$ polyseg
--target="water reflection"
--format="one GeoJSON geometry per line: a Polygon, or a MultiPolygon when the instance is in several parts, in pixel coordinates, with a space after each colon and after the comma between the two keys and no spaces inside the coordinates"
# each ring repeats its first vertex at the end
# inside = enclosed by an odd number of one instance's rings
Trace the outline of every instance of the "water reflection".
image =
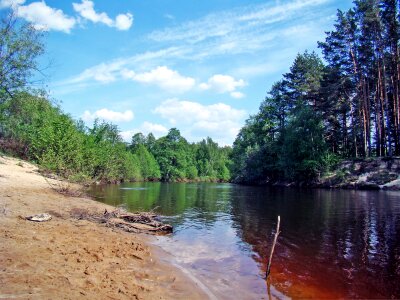
{"type": "Polygon", "coordinates": [[[281,215],[281,234],[279,238],[272,267],[271,283],[280,291],[289,296],[300,298],[400,298],[400,208],[400,194],[396,192],[305,190],[238,186],[227,184],[185,184],[136,183],[95,187],[92,192],[103,201],[116,206],[123,204],[131,211],[157,209],[176,227],[173,237],[159,239],[160,245],[175,256],[178,262],[202,280],[218,298],[230,298],[234,295],[239,298],[252,298],[257,299],[266,297],[266,287],[262,276],[275,229],[277,215],[281,215]]]}

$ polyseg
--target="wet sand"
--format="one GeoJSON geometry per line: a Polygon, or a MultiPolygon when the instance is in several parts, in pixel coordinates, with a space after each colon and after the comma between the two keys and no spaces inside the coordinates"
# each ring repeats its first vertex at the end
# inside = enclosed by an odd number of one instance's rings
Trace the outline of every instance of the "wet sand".
{"type": "Polygon", "coordinates": [[[0,299],[164,299],[204,299],[209,298],[194,281],[189,278],[180,270],[159,258],[164,252],[149,245],[149,238],[144,235],[128,233],[84,220],[78,220],[71,215],[71,211],[81,209],[99,213],[113,208],[86,198],[80,198],[61,195],[49,187],[59,185],[56,180],[46,179],[38,173],[37,167],[26,162],[7,157],[0,157],[0,299]],[[24,217],[41,213],[50,213],[53,217],[50,221],[39,223],[25,220],[24,217]]]}

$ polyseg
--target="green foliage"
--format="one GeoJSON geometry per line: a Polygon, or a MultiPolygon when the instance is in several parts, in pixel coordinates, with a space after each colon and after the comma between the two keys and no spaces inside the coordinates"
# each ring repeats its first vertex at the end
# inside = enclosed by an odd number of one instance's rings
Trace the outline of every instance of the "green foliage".
{"type": "Polygon", "coordinates": [[[189,144],[180,134],[179,130],[172,128],[167,135],[157,140],[151,132],[146,138],[141,132],[133,135],[131,143],[128,147],[122,140],[116,125],[96,120],[91,128],[87,128],[81,120],[75,121],[47,99],[44,93],[26,91],[30,76],[37,70],[36,58],[43,53],[42,32],[35,30],[33,26],[16,20],[13,14],[1,20],[0,29],[0,146],[3,150],[35,161],[44,168],[75,181],[84,180],[96,180],[114,182],[126,180],[197,180],[201,177],[211,180],[230,180],[229,148],[221,148],[209,138],[198,144],[189,144]]]}
{"type": "Polygon", "coordinates": [[[282,180],[311,181],[324,172],[332,170],[340,158],[400,155],[400,119],[399,115],[400,91],[400,58],[399,54],[400,36],[399,1],[356,0],[353,7],[346,12],[338,11],[333,31],[327,32],[325,41],[319,43],[326,65],[322,61],[313,51],[297,55],[288,73],[284,74],[282,79],[273,85],[256,115],[250,117],[235,140],[232,153],[233,169],[233,178],[237,181],[250,183],[282,180]]]}
{"type": "Polygon", "coordinates": [[[4,102],[5,100],[13,95],[18,91],[25,88],[32,73],[37,70],[37,65],[36,58],[44,52],[44,46],[41,40],[43,35],[42,31],[35,30],[32,25],[25,23],[17,22],[16,17],[12,14],[9,15],[0,20],[0,103],[4,102]]]}
{"type": "Polygon", "coordinates": [[[179,130],[173,128],[168,132],[167,136],[161,138],[157,140],[154,146],[153,153],[160,167],[161,175],[162,180],[168,181],[172,181],[187,178],[186,174],[189,168],[193,166],[190,155],[190,147],[188,143],[180,134],[179,130]]]}
{"type": "Polygon", "coordinates": [[[136,146],[132,147],[131,148],[132,153],[137,157],[139,165],[140,172],[141,174],[141,178],[148,180],[159,180],[161,177],[160,168],[157,162],[154,157],[147,149],[144,145],[145,144],[136,144],[136,146]]]}
{"type": "Polygon", "coordinates": [[[64,177],[70,177],[74,180],[88,178],[93,178],[98,180],[114,182],[124,180],[137,180],[142,178],[140,170],[139,158],[126,150],[126,147],[119,136],[118,129],[115,125],[95,121],[93,128],[86,130],[73,121],[71,117],[61,112],[59,108],[50,103],[47,99],[40,95],[34,95],[24,92],[17,94],[3,105],[3,114],[5,118],[3,125],[3,140],[8,141],[17,140],[27,148],[26,153],[27,157],[37,162],[44,168],[55,172],[64,177]]]}
{"type": "Polygon", "coordinates": [[[278,155],[279,159],[278,164],[283,171],[285,178],[293,180],[295,179],[299,180],[304,179],[308,180],[314,178],[324,171],[325,163],[324,159],[326,150],[325,142],[323,136],[323,130],[322,121],[318,115],[309,107],[305,107],[296,112],[295,116],[289,123],[285,130],[281,151],[278,155]]]}
{"type": "Polygon", "coordinates": [[[196,152],[195,156],[198,173],[199,176],[209,178],[215,181],[226,181],[230,179],[230,172],[228,168],[229,164],[229,160],[228,158],[230,150],[222,149],[209,137],[196,145],[196,152]]]}
{"type": "Polygon", "coordinates": [[[269,94],[261,105],[258,113],[250,117],[234,142],[232,157],[234,164],[233,173],[236,181],[251,183],[261,183],[273,180],[310,180],[323,172],[325,165],[324,159],[326,152],[323,123],[318,112],[319,102],[317,97],[321,81],[324,75],[324,66],[316,54],[306,52],[297,56],[291,68],[291,72],[284,75],[284,79],[274,84],[269,94]]]}

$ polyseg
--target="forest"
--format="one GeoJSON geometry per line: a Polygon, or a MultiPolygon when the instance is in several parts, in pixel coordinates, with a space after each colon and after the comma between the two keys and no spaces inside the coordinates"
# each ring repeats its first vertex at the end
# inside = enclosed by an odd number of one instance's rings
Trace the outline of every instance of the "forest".
{"type": "Polygon", "coordinates": [[[179,181],[193,180],[198,181],[228,181],[230,177],[229,168],[229,161],[230,148],[220,147],[209,138],[197,143],[188,143],[176,128],[171,128],[166,136],[156,139],[151,132],[148,136],[138,133],[133,136],[131,143],[124,142],[121,137],[117,126],[103,121],[96,120],[91,128],[87,127],[81,120],[76,121],[45,97],[25,92],[18,92],[1,104],[2,121],[1,126],[1,149],[5,152],[36,162],[45,170],[54,172],[61,176],[77,182],[90,182],[94,180],[101,182],[139,181],[148,180],[179,181]]]}
{"type": "Polygon", "coordinates": [[[75,181],[94,180],[108,182],[148,180],[179,181],[193,180],[204,181],[232,181],[240,183],[264,183],[281,180],[300,181],[312,181],[333,168],[341,159],[400,156],[400,113],[399,109],[400,85],[400,63],[399,40],[400,31],[399,0],[357,0],[349,11],[338,11],[333,31],[326,32],[325,40],[318,43],[322,56],[314,52],[306,51],[297,55],[288,73],[283,74],[281,79],[272,85],[256,114],[249,117],[231,147],[221,147],[210,138],[194,143],[189,143],[176,128],[171,128],[166,136],[156,139],[152,133],[146,136],[140,133],[134,135],[130,143],[123,142],[116,125],[98,120],[89,128],[80,120],[74,120],[67,114],[42,90],[32,89],[31,75],[39,69],[37,58],[44,53],[43,34],[29,24],[22,24],[12,15],[2,19],[0,41],[0,149],[5,152],[37,162],[43,168],[75,181]]]}
{"type": "Polygon", "coordinates": [[[232,155],[233,165],[232,173],[236,181],[251,183],[281,180],[313,180],[334,166],[341,159],[349,158],[386,157],[400,154],[399,107],[400,70],[399,59],[399,1],[356,0],[353,8],[345,12],[338,10],[333,30],[326,33],[325,41],[317,43],[324,57],[320,57],[314,52],[306,52],[297,55],[288,73],[282,75],[282,79],[273,84],[257,113],[249,118],[234,142],[232,155]]]}

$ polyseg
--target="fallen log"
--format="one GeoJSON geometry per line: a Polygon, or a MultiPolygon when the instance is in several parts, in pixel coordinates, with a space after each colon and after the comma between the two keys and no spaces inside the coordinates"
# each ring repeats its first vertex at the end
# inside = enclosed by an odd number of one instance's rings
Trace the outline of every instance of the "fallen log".
{"type": "Polygon", "coordinates": [[[83,219],[99,223],[103,223],[108,227],[116,227],[128,232],[139,233],[141,232],[153,234],[165,234],[173,232],[173,228],[170,224],[165,224],[155,219],[159,216],[153,213],[129,213],[123,210],[119,209],[109,212],[106,209],[103,214],[94,214],[90,213],[86,210],[76,209],[70,212],[72,216],[78,219],[83,219]]]}
{"type": "Polygon", "coordinates": [[[108,219],[107,226],[113,227],[117,227],[129,232],[136,232],[159,233],[171,233],[173,230],[172,226],[168,224],[164,224],[156,221],[148,223],[132,222],[130,222],[116,218],[108,219]]]}

